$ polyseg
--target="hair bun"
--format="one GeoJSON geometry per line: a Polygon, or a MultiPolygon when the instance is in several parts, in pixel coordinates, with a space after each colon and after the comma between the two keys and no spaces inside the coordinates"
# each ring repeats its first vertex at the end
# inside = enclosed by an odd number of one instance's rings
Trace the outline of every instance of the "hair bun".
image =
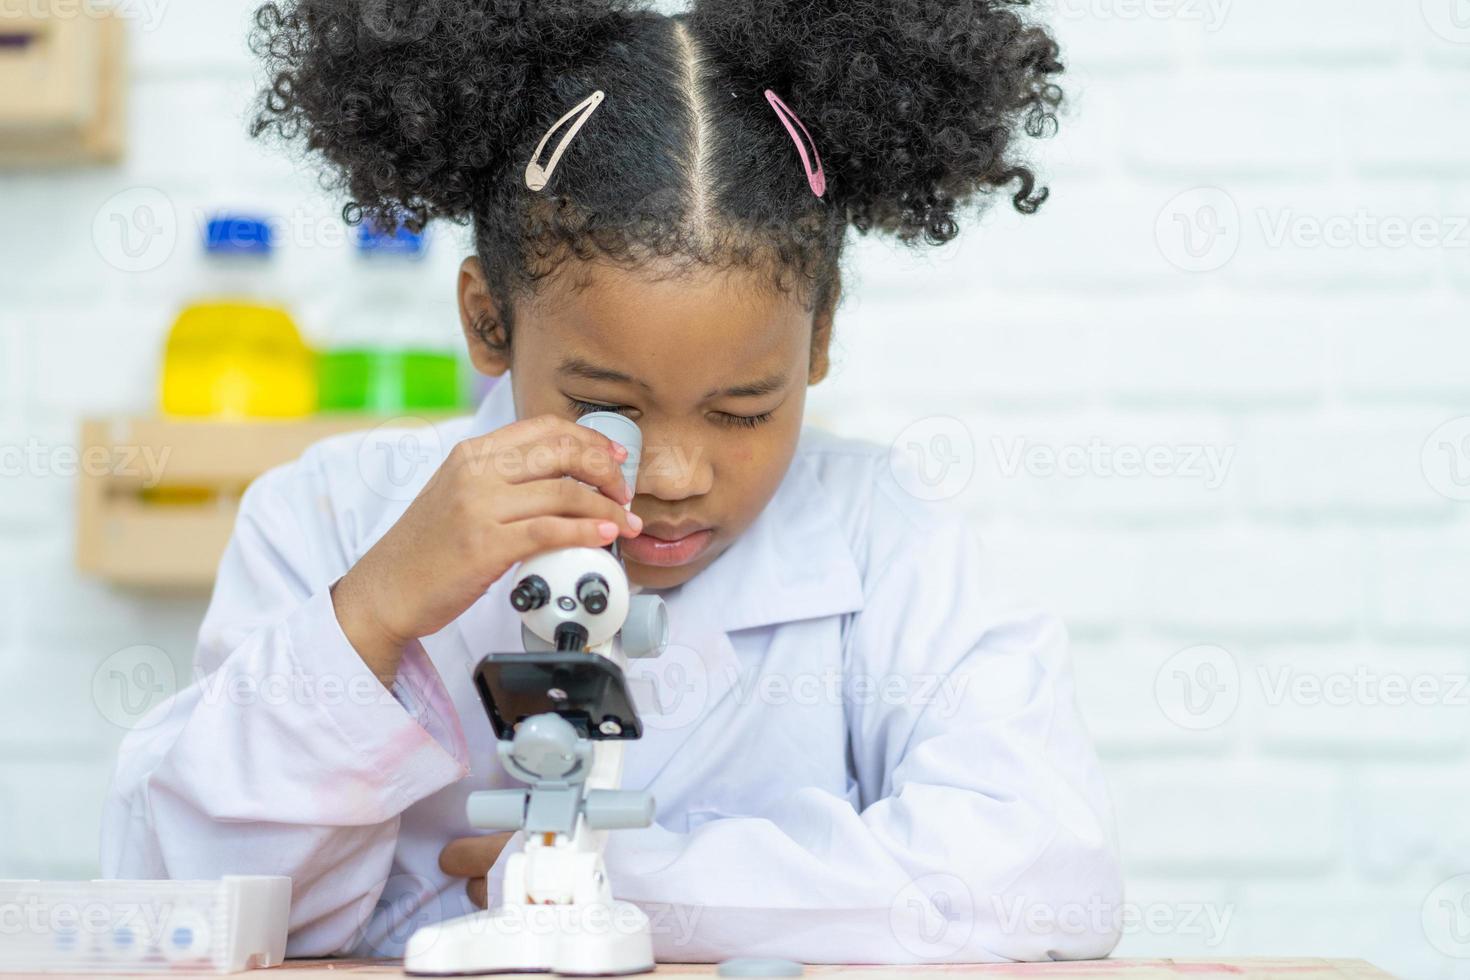
{"type": "Polygon", "coordinates": [[[1050,77],[1062,71],[1057,43],[1046,29],[1021,16],[1029,0],[696,0],[688,22],[710,57],[718,60],[723,78],[756,93],[773,88],[807,124],[825,165],[831,201],[845,207],[855,228],[893,232],[906,241],[948,242],[959,232],[955,214],[966,203],[1013,184],[1014,207],[1033,213],[1048,196],[1031,170],[1016,159],[1016,136],[1043,137],[1054,133],[1062,92],[1050,77]]]}

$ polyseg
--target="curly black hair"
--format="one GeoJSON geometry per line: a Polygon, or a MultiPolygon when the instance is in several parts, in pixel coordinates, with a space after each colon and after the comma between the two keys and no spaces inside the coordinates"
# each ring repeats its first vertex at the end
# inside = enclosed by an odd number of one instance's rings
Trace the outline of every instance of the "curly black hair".
{"type": "Polygon", "coordinates": [[[633,264],[661,256],[675,266],[741,264],[770,271],[781,288],[802,285],[809,309],[830,309],[840,289],[840,265],[847,228],[890,233],[906,244],[941,244],[956,237],[960,210],[1008,186],[1016,209],[1034,213],[1048,193],[1014,154],[1018,135],[1050,136],[1062,98],[1058,46],[1048,30],[1024,17],[1029,0],[694,0],[689,12],[664,16],[636,0],[274,0],[257,9],[250,43],[268,70],[251,131],[299,141],[328,163],[327,176],[351,198],[343,217],[418,228],[433,217],[473,222],[476,248],[503,320],[476,326],[484,341],[501,347],[511,336],[514,300],[572,256],[633,264]],[[559,117],[599,88],[607,98],[572,142],[544,192],[528,191],[523,174],[539,139],[559,117]],[[770,88],[806,123],[828,176],[824,197],[812,194],[794,143],[764,96],[770,88]]]}

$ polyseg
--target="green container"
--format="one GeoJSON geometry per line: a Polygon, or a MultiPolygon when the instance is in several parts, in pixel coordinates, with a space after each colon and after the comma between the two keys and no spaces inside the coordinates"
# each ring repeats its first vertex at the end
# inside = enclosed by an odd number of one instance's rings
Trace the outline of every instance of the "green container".
{"type": "Polygon", "coordinates": [[[466,405],[459,358],[455,354],[436,351],[345,348],[321,353],[318,357],[318,394],[320,410],[396,414],[415,411],[453,411],[466,405]]]}

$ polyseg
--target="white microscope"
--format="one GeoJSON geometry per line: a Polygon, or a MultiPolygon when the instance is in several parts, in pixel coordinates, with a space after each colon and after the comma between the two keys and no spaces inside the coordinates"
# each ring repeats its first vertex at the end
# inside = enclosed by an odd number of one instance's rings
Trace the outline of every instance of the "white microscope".
{"type": "MultiPolygon", "coordinates": [[[[654,965],[649,920],[638,906],[613,899],[602,856],[608,830],[650,826],[655,802],[647,792],[620,790],[624,741],[641,737],[641,724],[627,690],[624,671],[629,658],[657,656],[667,643],[668,617],[660,597],[632,594],[614,543],[606,548],[573,548],[547,553],[521,563],[510,599],[522,619],[523,653],[491,653],[478,664],[474,679],[498,739],[498,755],[505,768],[531,788],[476,792],[466,802],[470,824],[484,830],[516,830],[524,833],[524,849],[506,859],[502,906],[419,929],[406,946],[404,968],[408,974],[436,976],[514,972],[552,972],[568,976],[619,975],[651,971],[654,965]]],[[[631,418],[600,411],[579,420],[628,448],[622,471],[630,486],[635,485],[642,445],[641,432],[631,418]]]]}

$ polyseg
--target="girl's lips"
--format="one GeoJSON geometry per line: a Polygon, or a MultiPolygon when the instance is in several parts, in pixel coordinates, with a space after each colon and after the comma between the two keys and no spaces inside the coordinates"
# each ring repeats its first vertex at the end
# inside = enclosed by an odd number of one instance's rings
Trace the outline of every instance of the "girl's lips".
{"type": "Polygon", "coordinates": [[[712,537],[712,530],[707,528],[692,532],[676,539],[668,540],[643,533],[634,538],[621,540],[619,547],[621,554],[641,564],[656,566],[678,566],[691,562],[706,550],[712,537]]]}

